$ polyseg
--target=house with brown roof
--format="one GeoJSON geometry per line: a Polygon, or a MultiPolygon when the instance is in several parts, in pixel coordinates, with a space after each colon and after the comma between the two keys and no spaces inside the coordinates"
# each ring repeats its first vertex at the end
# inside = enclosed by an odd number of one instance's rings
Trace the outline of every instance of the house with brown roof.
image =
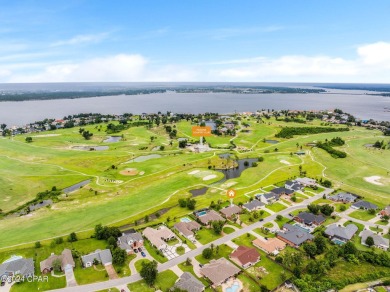
{"type": "Polygon", "coordinates": [[[56,255],[53,253],[45,260],[40,262],[40,270],[42,274],[50,273],[53,269],[53,263],[57,260],[59,260],[61,264],[61,271],[65,272],[65,269],[70,268],[75,268],[75,263],[72,254],[71,250],[65,248],[61,254],[62,255],[56,255]]]}
{"type": "Polygon", "coordinates": [[[279,252],[285,248],[287,244],[283,241],[277,238],[270,238],[266,239],[256,238],[256,239],[252,241],[252,244],[262,250],[268,253],[269,254],[277,255],[279,252]]]}
{"type": "Polygon", "coordinates": [[[211,224],[212,221],[225,221],[225,220],[220,214],[213,210],[208,210],[203,212],[206,214],[200,213],[203,215],[198,215],[197,217],[201,224],[205,225],[206,226],[210,224],[211,224]]]}
{"type": "Polygon", "coordinates": [[[191,222],[179,222],[175,224],[173,228],[177,230],[180,234],[187,238],[191,240],[194,240],[195,238],[195,232],[199,230],[201,227],[202,226],[198,223],[194,221],[189,221],[191,222]]]}
{"type": "Polygon", "coordinates": [[[143,236],[147,238],[153,246],[160,250],[164,250],[168,247],[167,242],[176,238],[175,234],[168,228],[165,226],[161,226],[157,229],[156,229],[149,227],[145,228],[143,232],[143,236]]]}
{"type": "Polygon", "coordinates": [[[220,210],[220,214],[221,212],[223,216],[224,217],[228,219],[231,219],[233,215],[235,215],[240,214],[242,210],[239,206],[235,205],[231,205],[229,206],[224,208],[220,210]]]}
{"type": "Polygon", "coordinates": [[[227,259],[223,257],[217,260],[211,260],[209,264],[204,265],[200,270],[200,274],[209,279],[213,283],[213,287],[217,287],[228,280],[232,277],[236,276],[241,270],[236,266],[227,260],[227,259]]]}
{"type": "Polygon", "coordinates": [[[239,246],[236,250],[231,253],[229,257],[231,259],[236,263],[243,268],[247,268],[255,264],[259,261],[260,261],[260,255],[256,248],[249,247],[243,246],[239,246]]]}

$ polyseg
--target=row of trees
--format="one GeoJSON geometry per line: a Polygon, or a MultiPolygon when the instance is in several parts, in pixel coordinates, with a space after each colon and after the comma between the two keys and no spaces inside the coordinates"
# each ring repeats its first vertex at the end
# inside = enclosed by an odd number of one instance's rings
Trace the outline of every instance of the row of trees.
{"type": "Polygon", "coordinates": [[[337,158],[343,158],[347,157],[347,153],[346,152],[335,149],[332,147],[332,143],[328,142],[317,142],[316,146],[324,150],[330,154],[331,154],[332,157],[337,158]]]}
{"type": "Polygon", "coordinates": [[[195,210],[196,204],[196,200],[194,199],[189,198],[185,199],[184,200],[183,198],[178,200],[178,203],[181,208],[185,208],[186,207],[190,210],[195,210]]]}
{"type": "Polygon", "coordinates": [[[282,138],[291,138],[295,135],[320,134],[318,133],[336,132],[349,131],[349,128],[345,128],[327,127],[284,127],[279,133],[275,135],[275,137],[282,138]]]}
{"type": "Polygon", "coordinates": [[[330,216],[334,211],[334,207],[328,204],[320,205],[313,204],[309,204],[307,207],[310,212],[316,215],[320,213],[320,212],[325,215],[328,216],[330,216]]]}

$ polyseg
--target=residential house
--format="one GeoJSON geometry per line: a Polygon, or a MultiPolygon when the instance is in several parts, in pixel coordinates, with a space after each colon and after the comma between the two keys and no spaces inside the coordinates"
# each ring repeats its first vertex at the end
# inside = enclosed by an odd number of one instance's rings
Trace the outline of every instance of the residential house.
{"type": "Polygon", "coordinates": [[[195,238],[195,231],[198,231],[201,227],[202,226],[198,223],[194,221],[189,221],[191,222],[180,222],[175,224],[173,228],[175,229],[182,235],[190,240],[194,240],[195,238]]]}
{"type": "Polygon", "coordinates": [[[332,196],[329,196],[328,199],[329,199],[336,202],[351,203],[352,203],[359,197],[353,194],[349,193],[342,192],[344,193],[342,193],[336,194],[332,196]]]}
{"type": "Polygon", "coordinates": [[[333,239],[337,239],[341,241],[346,242],[350,240],[358,230],[357,226],[353,224],[350,224],[345,227],[343,226],[339,226],[335,223],[328,226],[327,227],[324,233],[330,238],[333,240],[333,239]]]}
{"type": "Polygon", "coordinates": [[[309,178],[305,177],[303,178],[296,178],[295,181],[296,181],[302,185],[306,187],[312,187],[317,185],[317,184],[316,180],[309,178]]]}
{"type": "Polygon", "coordinates": [[[94,263],[95,260],[105,266],[108,265],[112,264],[112,255],[110,249],[100,250],[99,249],[89,254],[82,256],[81,255],[81,260],[85,268],[91,267],[94,263]]]}
{"type": "Polygon", "coordinates": [[[239,206],[235,205],[231,205],[229,206],[224,208],[220,210],[220,214],[221,212],[223,216],[224,217],[228,219],[231,219],[233,216],[238,214],[241,213],[242,209],[239,206]]]}
{"type": "Polygon", "coordinates": [[[202,224],[206,226],[210,224],[211,224],[212,221],[224,221],[225,219],[219,214],[216,211],[212,210],[208,210],[203,212],[205,212],[206,213],[201,215],[198,213],[197,217],[201,224],[202,224]]]}
{"type": "Polygon", "coordinates": [[[390,216],[390,205],[386,207],[385,206],[384,210],[380,211],[380,215],[383,217],[384,216],[390,216]]]}
{"type": "Polygon", "coordinates": [[[285,182],[285,188],[290,190],[297,191],[301,190],[305,187],[303,185],[298,182],[294,180],[289,180],[285,182]]]}
{"type": "Polygon", "coordinates": [[[27,259],[15,257],[7,261],[0,265],[0,278],[3,276],[14,276],[18,275],[26,277],[30,277],[34,275],[35,271],[34,266],[34,262],[32,258],[27,259]]]}
{"type": "Polygon", "coordinates": [[[252,244],[262,250],[268,253],[269,254],[276,255],[282,250],[286,247],[286,243],[283,241],[277,238],[267,238],[269,239],[256,238],[256,239],[252,241],[252,244]]]}
{"type": "Polygon", "coordinates": [[[366,210],[373,209],[375,210],[378,209],[378,206],[369,202],[361,200],[362,201],[358,201],[353,204],[352,205],[351,207],[355,209],[362,209],[366,210]]]}
{"type": "Polygon", "coordinates": [[[326,219],[323,215],[315,215],[312,213],[306,212],[302,212],[300,213],[294,217],[294,220],[300,223],[304,224],[308,226],[314,226],[312,225],[318,226],[322,224],[326,219]]]}
{"type": "Polygon", "coordinates": [[[261,207],[265,205],[264,203],[259,201],[260,200],[254,199],[253,200],[245,204],[243,204],[243,208],[249,211],[250,212],[255,211],[261,209],[261,207]]]}
{"type": "Polygon", "coordinates": [[[229,258],[233,260],[236,263],[243,268],[247,268],[255,264],[260,261],[260,255],[256,248],[243,246],[240,246],[230,254],[229,258]]]}
{"type": "Polygon", "coordinates": [[[214,287],[216,287],[227,281],[228,279],[237,275],[237,274],[242,270],[227,260],[227,259],[223,257],[217,260],[211,260],[209,264],[207,264],[200,269],[200,274],[207,278],[212,282],[214,287]]]}
{"type": "Polygon", "coordinates": [[[189,292],[200,292],[204,291],[205,287],[202,282],[195,278],[192,274],[188,272],[184,272],[180,277],[176,283],[175,282],[174,288],[178,288],[178,289],[189,292]]]}
{"type": "Polygon", "coordinates": [[[366,229],[362,231],[359,236],[361,237],[361,244],[366,245],[366,241],[367,237],[372,237],[374,241],[374,246],[378,248],[380,248],[386,251],[387,250],[389,249],[389,239],[383,237],[379,235],[368,229],[366,229]]]}
{"type": "Polygon", "coordinates": [[[65,248],[61,254],[62,255],[56,255],[53,253],[45,260],[40,262],[40,270],[42,274],[50,273],[53,269],[53,263],[58,260],[61,264],[61,271],[64,272],[66,270],[75,268],[75,263],[72,254],[71,250],[65,248]]]}
{"type": "Polygon", "coordinates": [[[267,205],[270,204],[274,203],[275,201],[279,200],[280,196],[277,194],[270,192],[272,193],[260,194],[255,195],[256,199],[263,203],[267,205]]]}
{"type": "Polygon", "coordinates": [[[270,192],[278,195],[280,196],[283,195],[288,195],[288,196],[292,195],[295,191],[290,189],[288,189],[284,187],[277,187],[279,188],[275,188],[270,192]]]}
{"type": "Polygon", "coordinates": [[[157,248],[159,250],[163,250],[167,248],[168,246],[166,242],[172,240],[176,238],[175,234],[168,228],[164,226],[161,226],[157,229],[156,229],[149,227],[145,228],[143,232],[143,236],[147,238],[153,246],[157,248]]]}
{"type": "Polygon", "coordinates": [[[135,230],[130,230],[128,231],[121,234],[123,235],[118,238],[118,247],[126,251],[128,254],[133,253],[133,250],[143,246],[144,242],[144,240],[142,236],[139,232],[135,232],[135,230]]]}
{"type": "Polygon", "coordinates": [[[277,233],[277,238],[285,242],[289,245],[293,247],[297,247],[309,240],[313,240],[315,238],[310,233],[305,231],[301,227],[289,224],[285,224],[283,227],[283,231],[277,233]]]}

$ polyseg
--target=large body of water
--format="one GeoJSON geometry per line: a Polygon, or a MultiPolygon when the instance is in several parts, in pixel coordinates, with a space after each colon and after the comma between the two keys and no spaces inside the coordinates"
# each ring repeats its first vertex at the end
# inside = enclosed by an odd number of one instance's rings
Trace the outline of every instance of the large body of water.
{"type": "Polygon", "coordinates": [[[135,114],[172,111],[183,113],[202,113],[207,112],[230,113],[248,111],[255,111],[261,109],[272,109],[279,110],[283,109],[298,110],[318,110],[339,108],[362,119],[369,119],[390,121],[390,97],[367,95],[363,92],[357,91],[332,90],[332,93],[309,94],[244,94],[222,93],[176,93],[172,92],[140,95],[133,95],[107,96],[75,99],[45,100],[14,102],[0,102],[0,123],[5,123],[9,126],[14,125],[22,125],[46,118],[61,118],[68,115],[82,113],[122,114],[126,112],[135,114]]]}

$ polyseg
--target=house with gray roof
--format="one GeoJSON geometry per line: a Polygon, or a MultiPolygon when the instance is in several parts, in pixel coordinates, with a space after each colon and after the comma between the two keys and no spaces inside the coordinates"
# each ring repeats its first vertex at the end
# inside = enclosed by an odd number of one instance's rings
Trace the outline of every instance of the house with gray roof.
{"type": "Polygon", "coordinates": [[[203,292],[205,288],[205,287],[202,282],[195,278],[192,274],[188,272],[185,272],[180,276],[179,280],[175,283],[174,288],[178,288],[185,291],[190,292],[203,292]]]}
{"type": "Polygon", "coordinates": [[[357,226],[353,224],[350,224],[345,227],[343,226],[339,226],[335,223],[330,225],[326,228],[326,229],[324,233],[329,237],[332,239],[336,238],[337,239],[346,242],[350,240],[358,230],[357,226]]]}
{"type": "Polygon", "coordinates": [[[32,258],[27,259],[16,257],[7,261],[0,265],[0,277],[5,276],[13,276],[18,275],[26,277],[33,276],[35,271],[34,266],[34,262],[32,258]]]}
{"type": "Polygon", "coordinates": [[[124,250],[129,254],[129,253],[133,253],[133,250],[143,246],[144,241],[142,236],[140,233],[133,231],[135,230],[130,230],[132,231],[122,233],[122,234],[123,235],[118,238],[118,247],[124,250]]]}
{"type": "Polygon", "coordinates": [[[110,250],[108,249],[104,249],[106,250],[96,250],[96,251],[86,255],[82,256],[81,257],[82,262],[84,267],[90,267],[94,264],[93,263],[95,260],[105,266],[108,265],[112,264],[112,255],[110,250]]]}
{"type": "Polygon", "coordinates": [[[288,189],[284,187],[277,187],[279,188],[275,188],[271,190],[271,192],[280,196],[283,195],[292,195],[295,191],[291,189],[288,189]]]}
{"type": "Polygon", "coordinates": [[[353,204],[352,205],[351,207],[355,209],[362,209],[366,210],[373,209],[375,210],[378,209],[378,206],[369,202],[361,200],[362,201],[358,201],[353,204]]]}
{"type": "Polygon", "coordinates": [[[294,180],[298,182],[304,186],[312,187],[313,186],[317,185],[317,183],[315,179],[310,179],[312,178],[303,177],[305,178],[297,178],[294,180]]]}
{"type": "Polygon", "coordinates": [[[355,202],[355,201],[358,197],[359,196],[349,193],[344,192],[342,193],[336,194],[328,197],[328,199],[329,199],[336,202],[351,203],[355,202]]]}
{"type": "Polygon", "coordinates": [[[255,195],[256,199],[263,203],[267,205],[270,204],[274,203],[275,201],[279,200],[280,196],[280,195],[271,192],[269,193],[263,194],[259,194],[255,195]]]}
{"type": "Polygon", "coordinates": [[[298,182],[294,180],[289,180],[285,182],[285,188],[288,189],[295,191],[303,190],[304,186],[298,182]]]}
{"type": "Polygon", "coordinates": [[[207,264],[200,268],[200,274],[209,279],[213,283],[213,287],[216,287],[227,281],[228,279],[237,275],[241,270],[241,269],[236,266],[223,257],[217,260],[212,260],[207,264]]]}
{"type": "Polygon", "coordinates": [[[181,234],[185,237],[193,241],[195,238],[195,232],[199,230],[201,227],[201,226],[198,222],[192,221],[188,222],[179,222],[175,224],[173,228],[175,229],[181,234]]]}
{"type": "Polygon", "coordinates": [[[309,232],[298,226],[289,224],[285,224],[283,227],[283,231],[277,233],[277,238],[285,242],[289,245],[293,247],[297,247],[309,240],[313,240],[314,236],[309,233],[309,232]]]}
{"type": "Polygon", "coordinates": [[[385,250],[385,251],[389,249],[389,239],[383,237],[379,235],[368,229],[364,229],[359,235],[361,238],[361,244],[366,245],[366,241],[367,237],[372,237],[374,241],[374,247],[376,247],[385,250]]]}
{"type": "Polygon", "coordinates": [[[320,215],[315,215],[312,213],[306,212],[302,212],[300,213],[294,217],[294,220],[303,224],[310,226],[316,225],[317,226],[322,224],[326,219],[323,215],[319,214],[320,215]]]}
{"type": "Polygon", "coordinates": [[[253,199],[253,200],[245,204],[243,204],[243,208],[247,209],[250,212],[257,210],[259,210],[262,206],[266,205],[264,203],[256,199],[253,199]]]}

